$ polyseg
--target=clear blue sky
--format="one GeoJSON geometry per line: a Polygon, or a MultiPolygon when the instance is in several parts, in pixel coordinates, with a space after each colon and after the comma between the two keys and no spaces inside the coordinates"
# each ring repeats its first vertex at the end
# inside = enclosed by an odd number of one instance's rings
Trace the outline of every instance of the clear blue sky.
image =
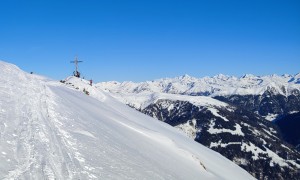
{"type": "Polygon", "coordinates": [[[116,80],[121,81],[127,80],[138,81],[150,80],[165,77],[172,77],[187,74],[198,77],[215,75],[220,73],[239,76],[246,73],[250,73],[258,75],[287,73],[292,74],[300,72],[300,0],[179,0],[59,0],[0,0],[0,59],[17,65],[27,71],[32,71],[56,79],[61,79],[73,73],[73,67],[70,63],[76,54],[84,63],[80,64],[80,70],[86,78],[92,78],[96,81],[116,80]]]}

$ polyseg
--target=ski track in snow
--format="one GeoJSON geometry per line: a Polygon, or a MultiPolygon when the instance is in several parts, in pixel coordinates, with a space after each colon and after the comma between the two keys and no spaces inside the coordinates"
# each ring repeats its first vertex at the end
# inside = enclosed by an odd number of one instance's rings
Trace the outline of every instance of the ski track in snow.
{"type": "MultiPolygon", "coordinates": [[[[13,141],[7,141],[8,146],[13,146],[13,152],[10,152],[14,158],[8,160],[14,162],[18,165],[10,167],[8,175],[2,178],[7,179],[18,179],[21,177],[25,177],[31,179],[68,179],[81,178],[75,164],[78,163],[84,168],[81,169],[92,169],[90,166],[84,163],[84,159],[79,152],[76,151],[76,141],[67,132],[60,128],[60,122],[57,121],[56,113],[51,108],[51,103],[49,99],[53,98],[50,90],[42,82],[28,78],[25,84],[19,83],[20,88],[16,90],[14,86],[9,83],[15,81],[12,79],[8,79],[6,83],[0,83],[6,85],[0,88],[2,93],[6,94],[8,96],[1,98],[7,101],[1,101],[1,107],[5,107],[9,108],[14,107],[14,109],[2,109],[1,112],[10,111],[15,113],[9,115],[12,117],[4,117],[3,113],[0,114],[1,119],[14,119],[13,124],[10,121],[2,124],[6,126],[1,126],[1,143],[5,142],[7,138],[3,135],[11,134],[14,136],[13,141]],[[10,129],[9,124],[18,126],[18,129],[10,129]],[[17,95],[14,99],[11,99],[10,93],[17,95]],[[66,159],[60,159],[65,156],[66,151],[68,155],[66,159]],[[56,146],[48,142],[56,142],[56,146]],[[31,102],[27,102],[29,98],[31,102]],[[67,149],[62,149],[63,147],[67,149]]],[[[87,171],[83,171],[82,173],[87,175],[88,179],[96,179],[97,177],[87,171]]],[[[24,75],[25,79],[28,75],[24,75]]]]}
{"type": "Polygon", "coordinates": [[[42,77],[25,73],[12,65],[6,64],[0,61],[0,175],[0,179],[10,180],[15,179],[47,179],[51,180],[80,179],[210,179],[253,179],[249,174],[225,158],[187,138],[172,127],[144,115],[118,102],[107,95],[87,85],[85,88],[96,94],[96,98],[89,97],[82,93],[71,89],[61,84],[42,77]]]}

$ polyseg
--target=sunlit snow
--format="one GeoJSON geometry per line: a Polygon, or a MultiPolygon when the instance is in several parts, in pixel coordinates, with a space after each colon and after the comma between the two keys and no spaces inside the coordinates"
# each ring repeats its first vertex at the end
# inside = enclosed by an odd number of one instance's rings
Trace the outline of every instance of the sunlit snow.
{"type": "Polygon", "coordinates": [[[25,73],[13,65],[0,61],[0,179],[128,179],[239,179],[254,179],[248,173],[219,154],[197,143],[180,133],[175,128],[140,113],[124,105],[104,92],[89,85],[84,80],[73,79],[79,89],[39,76],[25,73]],[[82,88],[88,91],[93,97],[87,95],[82,92],[82,88]]]}
{"type": "Polygon", "coordinates": [[[300,75],[298,74],[294,76],[287,75],[277,76],[279,75],[260,76],[256,76],[249,74],[247,74],[239,78],[232,76],[228,76],[220,74],[212,77],[197,78],[186,75],[174,78],[167,78],[137,83],[128,81],[121,83],[115,81],[98,83],[97,86],[102,89],[112,92],[123,92],[130,93],[153,92],[157,92],[175,94],[198,95],[220,96],[239,95],[261,95],[267,90],[271,90],[277,94],[281,94],[285,96],[291,95],[295,89],[300,89],[299,78],[300,75]]]}

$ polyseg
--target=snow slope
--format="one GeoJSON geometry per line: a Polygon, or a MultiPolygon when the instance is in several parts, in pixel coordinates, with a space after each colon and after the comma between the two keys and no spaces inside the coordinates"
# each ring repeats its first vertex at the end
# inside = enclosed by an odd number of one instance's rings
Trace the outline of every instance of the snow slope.
{"type": "Polygon", "coordinates": [[[197,78],[186,75],[174,78],[168,78],[160,79],[152,81],[148,81],[139,83],[130,82],[122,82],[122,83],[113,81],[107,82],[102,82],[97,84],[98,87],[104,90],[108,90],[112,92],[136,93],[147,92],[160,92],[174,94],[196,95],[215,96],[245,95],[261,95],[267,90],[273,89],[274,93],[281,94],[287,96],[291,94],[295,88],[296,89],[300,90],[300,74],[293,75],[284,75],[280,76],[276,75],[262,76],[256,76],[249,74],[247,74],[239,78],[232,76],[228,76],[220,74],[219,75],[212,77],[197,78]]]}
{"type": "Polygon", "coordinates": [[[172,100],[177,101],[175,100],[183,101],[187,101],[197,106],[213,107],[217,106],[218,107],[226,107],[229,105],[228,104],[212,98],[203,96],[194,96],[180,95],[174,94],[160,93],[142,92],[137,94],[131,93],[124,93],[120,92],[116,93],[111,92],[110,95],[117,99],[125,104],[132,106],[137,109],[143,109],[159,100],[172,100]]]}
{"type": "Polygon", "coordinates": [[[0,61],[0,179],[254,179],[248,173],[222,156],[189,139],[170,126],[140,113],[126,106],[100,90],[90,86],[84,80],[76,83],[80,86],[77,91],[71,85],[67,85],[38,76],[25,73],[13,65],[0,61]],[[82,87],[91,93],[98,93],[95,97],[88,96],[81,92],[82,87]]]}

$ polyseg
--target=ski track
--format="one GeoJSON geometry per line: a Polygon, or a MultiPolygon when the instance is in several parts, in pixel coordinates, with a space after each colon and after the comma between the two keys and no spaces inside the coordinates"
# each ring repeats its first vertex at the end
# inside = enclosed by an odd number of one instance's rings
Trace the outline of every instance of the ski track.
{"type": "Polygon", "coordinates": [[[87,96],[81,92],[75,91],[59,83],[37,76],[25,73],[14,66],[0,62],[0,179],[9,180],[45,179],[50,180],[91,179],[221,179],[253,179],[250,175],[228,160],[190,140],[168,125],[141,114],[130,108],[103,94],[104,98],[99,99],[87,96]]]}
{"type": "Polygon", "coordinates": [[[0,101],[0,118],[6,120],[0,126],[0,137],[1,143],[7,143],[8,146],[13,146],[13,152],[5,152],[2,147],[0,153],[4,156],[8,153],[12,153],[14,158],[8,161],[16,162],[17,166],[11,166],[6,177],[0,177],[0,179],[75,179],[96,179],[97,177],[88,171],[95,169],[85,163],[85,159],[77,150],[77,143],[70,134],[62,129],[56,113],[50,98],[54,98],[53,94],[45,84],[34,79],[27,78],[26,84],[20,84],[21,88],[16,89],[8,82],[12,81],[9,79],[5,82],[5,86],[0,88],[2,94],[5,94],[4,101],[0,101]],[[4,137],[5,134],[14,136],[13,141],[5,142],[10,137],[4,137]],[[11,99],[10,94],[15,94],[17,98],[11,99]],[[11,112],[8,118],[6,111],[11,112]],[[13,122],[7,122],[8,119],[13,119],[13,122]],[[7,109],[4,107],[13,107],[13,109],[7,109]],[[10,129],[10,127],[18,127],[14,129],[10,129]],[[79,171],[79,169],[84,169],[84,171],[79,171]],[[31,102],[27,102],[29,98],[31,102]]]}

